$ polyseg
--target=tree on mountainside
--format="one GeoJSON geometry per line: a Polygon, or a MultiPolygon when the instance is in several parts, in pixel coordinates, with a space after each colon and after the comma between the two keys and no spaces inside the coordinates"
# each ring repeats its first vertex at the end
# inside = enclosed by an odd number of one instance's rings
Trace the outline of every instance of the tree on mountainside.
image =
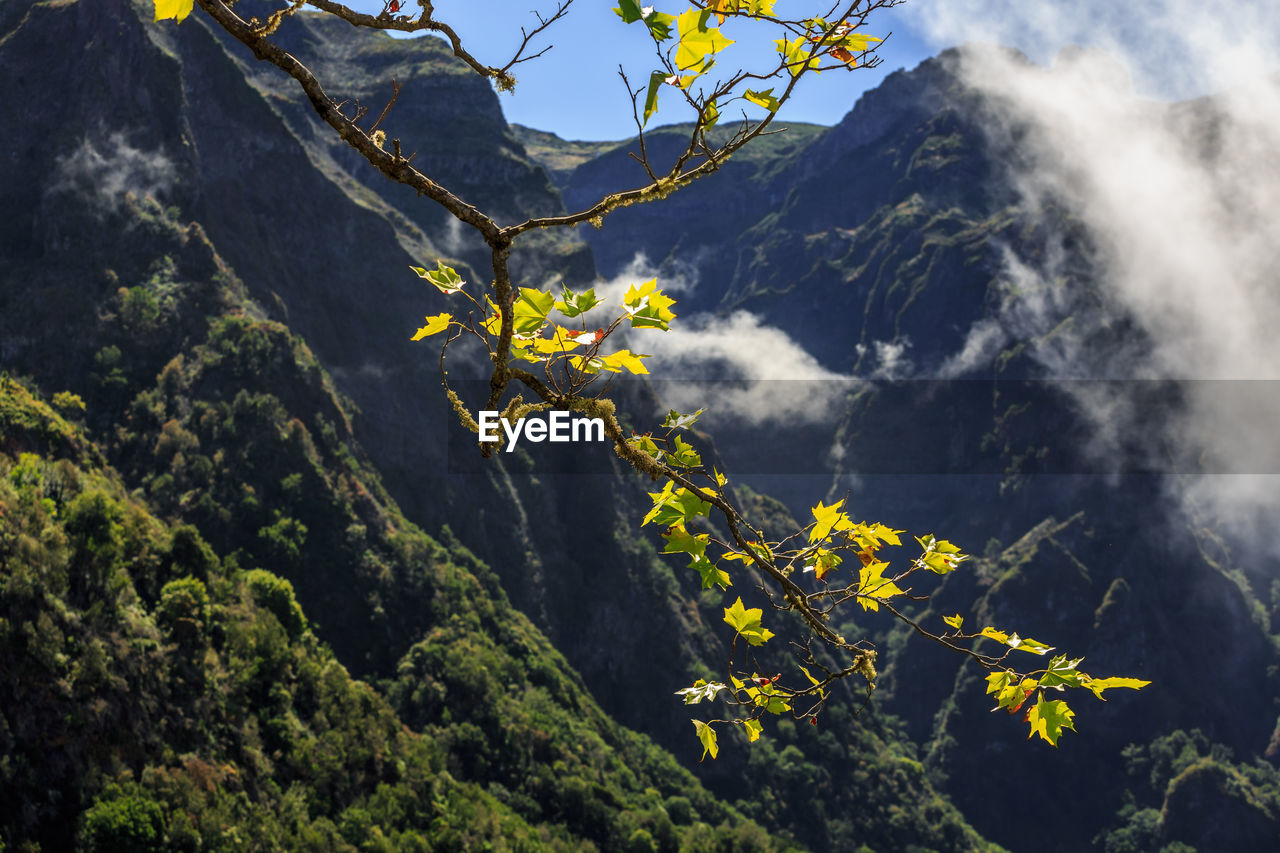
{"type": "Polygon", "coordinates": [[[1031,732],[1055,746],[1064,729],[1074,729],[1072,708],[1052,694],[1083,687],[1100,698],[1108,688],[1146,685],[1133,678],[1094,678],[1080,670],[1081,659],[1055,655],[1047,644],[992,626],[966,630],[960,614],[945,618],[943,630],[928,629],[902,610],[902,603],[919,600],[909,583],[916,573],[948,574],[968,558],[956,545],[931,535],[914,537],[920,552],[891,566],[884,549],[902,547],[901,531],[877,522],[854,522],[841,501],[812,507],[813,522],[785,538],[772,542],[739,510],[723,474],[708,466],[687,438],[700,413],[670,412],[657,434],[625,434],[603,379],[618,373],[648,374],[647,355],[606,345],[620,329],[665,331],[676,318],[673,300],[653,281],[633,284],[607,321],[594,321],[603,308],[594,290],[557,292],[512,282],[509,253],[527,233],[588,223],[597,226],[618,207],[656,201],[717,170],[736,152],[768,132],[778,111],[808,74],[873,66],[881,39],[865,32],[874,15],[901,0],[849,0],[807,4],[806,14],[779,11],[775,0],[672,0],[669,13],[633,0],[620,0],[615,14],[655,50],[647,80],[636,86],[621,68],[637,127],[635,158],[646,174],[644,186],[608,193],[581,210],[504,225],[413,166],[412,142],[389,134],[401,88],[392,80],[392,98],[377,114],[332,98],[325,84],[274,38],[290,17],[308,6],[359,27],[405,33],[434,32],[447,38],[457,59],[504,91],[517,85],[511,69],[540,55],[535,43],[572,10],[573,0],[564,0],[523,34],[517,53],[501,66],[484,64],[425,0],[415,0],[414,14],[393,0],[377,15],[361,13],[333,0],[292,0],[264,18],[241,16],[233,0],[155,0],[156,19],[184,19],[196,5],[225,31],[297,81],[321,118],[387,178],[415,189],[477,232],[489,249],[492,283],[473,287],[442,261],[412,270],[443,293],[469,303],[463,313],[446,312],[426,318],[413,340],[445,335],[440,357],[445,390],[462,424],[479,435],[481,454],[490,455],[503,441],[488,441],[468,406],[448,384],[444,367],[449,345],[465,337],[479,342],[492,364],[485,409],[512,423],[543,410],[567,410],[599,420],[617,455],[663,487],[651,494],[652,508],[640,523],[660,525],[667,553],[687,555],[704,588],[727,591],[737,581],[757,584],[776,610],[795,613],[805,635],[793,646],[793,672],[769,675],[757,654],[775,635],[763,622],[763,608],[747,608],[739,595],[724,611],[724,622],[734,630],[730,656],[723,679],[703,678],[678,693],[688,705],[708,702],[725,711],[719,719],[693,721],[706,756],[719,753],[718,730],[740,725],[751,742],[761,737],[765,715],[786,715],[815,722],[835,683],[857,675],[870,695],[876,680],[876,651],[866,640],[851,641],[833,628],[833,614],[855,603],[867,612],[883,608],[923,636],[972,659],[989,672],[987,693],[1011,715],[1023,709],[1031,732]],[[674,103],[693,121],[682,149],[668,167],[652,161],[644,130],[661,107],[666,115],[674,103]],[[736,41],[769,40],[774,48],[758,66],[724,72],[726,52],[736,41]],[[1039,666],[1016,667],[1014,652],[1029,653],[1039,666]]]}

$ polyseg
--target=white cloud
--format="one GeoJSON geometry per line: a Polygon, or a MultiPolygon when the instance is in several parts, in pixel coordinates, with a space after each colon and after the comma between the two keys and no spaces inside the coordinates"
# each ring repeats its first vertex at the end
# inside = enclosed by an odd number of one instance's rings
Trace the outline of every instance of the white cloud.
{"type": "Polygon", "coordinates": [[[160,151],[144,151],[129,144],[122,134],[116,133],[97,143],[86,137],[73,149],[59,158],[56,167],[56,177],[50,186],[50,192],[80,192],[107,209],[114,210],[128,193],[161,198],[168,193],[177,177],[176,166],[160,151]]]}
{"type": "MultiPolygon", "coordinates": [[[[809,423],[834,419],[836,402],[850,390],[849,377],[827,370],[795,340],[750,312],[738,311],[727,316],[681,315],[668,331],[638,330],[626,332],[622,346],[651,355],[662,407],[688,411],[706,409],[705,421],[713,426],[717,418],[728,418],[756,425],[784,420],[809,423]]],[[[597,294],[607,303],[592,313],[587,325],[613,317],[627,288],[657,277],[663,290],[677,296],[690,290],[697,284],[689,268],[659,275],[643,254],[638,254],[620,275],[594,286],[597,294]]],[[[891,359],[901,352],[894,350],[884,356],[891,359]]]]}
{"type": "MultiPolygon", "coordinates": [[[[1145,344],[1097,353],[1086,322],[1055,336],[1045,334],[1071,310],[1062,251],[1034,261],[1007,253],[1004,267],[1010,295],[998,317],[973,328],[963,350],[943,368],[954,375],[974,366],[999,338],[1045,338],[1032,352],[1052,376],[1118,376],[1216,380],[1188,386],[1186,415],[1170,423],[1148,424],[1117,395],[1096,394],[1076,400],[1093,418],[1104,446],[1132,428],[1157,430],[1187,458],[1218,465],[1271,451],[1280,410],[1270,385],[1257,383],[1254,406],[1231,380],[1280,380],[1280,286],[1280,85],[1275,74],[1280,54],[1280,19],[1271,3],[1168,0],[1130,4],[1092,0],[1064,3],[1005,0],[920,0],[907,7],[938,47],[976,40],[1016,45],[1042,62],[1072,42],[1099,50],[1064,50],[1048,68],[992,50],[969,50],[959,66],[962,78],[994,107],[989,133],[1020,153],[1014,177],[1026,211],[1051,231],[1070,215],[1095,249],[1097,297],[1104,308],[1093,320],[1122,315],[1134,321],[1145,344]],[[1167,99],[1208,94],[1214,97],[1176,105],[1167,99]]],[[[1280,510],[1280,484],[1272,478],[1222,476],[1189,482],[1178,495],[1216,517],[1250,518],[1280,510]]]]}

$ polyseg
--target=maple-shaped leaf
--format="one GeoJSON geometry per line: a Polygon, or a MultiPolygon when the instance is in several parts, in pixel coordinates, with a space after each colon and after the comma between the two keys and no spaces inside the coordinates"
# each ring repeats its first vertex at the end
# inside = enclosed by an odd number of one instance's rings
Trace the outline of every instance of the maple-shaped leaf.
{"type": "Polygon", "coordinates": [[[1044,740],[1056,747],[1063,730],[1068,729],[1074,731],[1074,714],[1065,701],[1057,700],[1047,701],[1041,692],[1036,703],[1027,715],[1027,720],[1031,727],[1028,739],[1038,734],[1044,740]]]}
{"type": "Polygon", "coordinates": [[[594,287],[580,293],[576,293],[567,287],[562,287],[561,299],[554,302],[554,307],[567,318],[575,318],[589,311],[602,302],[594,293],[594,287]]]}
{"type": "Polygon", "coordinates": [[[685,705],[697,704],[704,700],[709,701],[713,700],[718,692],[728,689],[725,684],[716,682],[709,683],[702,679],[698,679],[693,686],[675,692],[675,695],[682,696],[685,705]]]}
{"type": "Polygon", "coordinates": [[[727,18],[728,14],[738,11],[739,0],[707,0],[706,8],[716,16],[719,24],[723,24],[727,18]]]}
{"type": "Polygon", "coordinates": [[[428,281],[445,294],[452,294],[460,291],[465,283],[455,270],[438,260],[436,270],[430,270],[420,267],[410,267],[418,276],[428,281]]]}
{"type": "Polygon", "coordinates": [[[443,331],[448,327],[451,317],[450,313],[442,313],[435,316],[428,316],[425,318],[427,322],[425,326],[419,328],[411,339],[414,342],[443,331]]]}
{"type": "Polygon", "coordinates": [[[639,3],[634,0],[619,0],[621,6],[611,9],[614,13],[621,17],[624,23],[630,23],[644,19],[639,3]]]}
{"type": "Polygon", "coordinates": [[[823,580],[829,572],[841,565],[842,559],[838,554],[827,549],[817,548],[807,561],[804,570],[813,573],[817,580],[823,580]]]}
{"type": "Polygon", "coordinates": [[[654,505],[642,521],[642,526],[652,522],[669,527],[678,523],[682,524],[688,519],[709,513],[711,505],[683,487],[675,488],[670,480],[659,493],[648,493],[654,505]]]}
{"type": "Polygon", "coordinates": [[[889,564],[882,562],[876,562],[860,568],[859,577],[858,596],[857,600],[864,610],[879,611],[879,601],[886,601],[892,597],[905,594],[892,580],[883,577],[883,571],[889,564]]]}
{"type": "Polygon", "coordinates": [[[678,40],[675,57],[675,66],[682,71],[701,66],[706,70],[705,60],[710,56],[723,50],[735,42],[721,34],[718,28],[708,26],[711,11],[692,8],[680,14],[676,20],[678,40]]]}
{"type": "Polygon", "coordinates": [[[802,37],[790,40],[783,38],[774,41],[778,52],[782,57],[790,74],[794,77],[800,74],[807,68],[812,68],[816,63],[812,62],[809,45],[805,38],[802,37]]]}
{"type": "Polygon", "coordinates": [[[700,455],[693,447],[677,435],[672,443],[672,447],[667,456],[669,463],[685,468],[698,468],[702,463],[700,455]]]}
{"type": "Polygon", "coordinates": [[[625,292],[623,303],[629,317],[633,328],[657,328],[668,331],[670,321],[678,316],[669,310],[676,301],[657,289],[657,280],[653,279],[641,285],[633,285],[625,292]]]}
{"type": "Polygon", "coordinates": [[[1039,679],[1041,686],[1047,688],[1081,687],[1088,678],[1086,674],[1080,672],[1078,668],[1083,658],[1068,660],[1065,655],[1058,655],[1051,659],[1044,673],[1039,679]]]}
{"type": "Polygon", "coordinates": [[[698,419],[704,410],[700,409],[690,414],[682,414],[673,409],[668,411],[668,413],[662,424],[662,428],[670,430],[675,429],[689,429],[698,419]]]}
{"type": "Polygon", "coordinates": [[[559,354],[568,352],[583,343],[580,338],[562,327],[555,325],[551,338],[544,338],[538,337],[533,340],[533,352],[544,354],[559,354]]]}
{"type": "Polygon", "coordinates": [[[754,743],[761,735],[763,728],[762,723],[754,719],[746,719],[743,723],[749,743],[754,743]]]}
{"type": "Polygon", "coordinates": [[[1152,682],[1135,678],[1117,677],[1110,677],[1101,679],[1086,678],[1082,686],[1090,690],[1100,699],[1104,701],[1103,692],[1108,689],[1118,687],[1134,689],[1140,689],[1152,682]]]}
{"type": "Polygon", "coordinates": [[[762,645],[775,635],[771,631],[762,627],[762,610],[758,608],[745,608],[740,596],[734,604],[724,610],[724,621],[735,629],[737,633],[745,638],[749,644],[755,646],[762,645]]]}
{"type": "Polygon", "coordinates": [[[729,574],[716,566],[704,556],[692,562],[689,566],[699,572],[702,589],[710,589],[714,586],[726,591],[732,584],[729,574]]]}
{"type": "Polygon", "coordinates": [[[850,524],[847,515],[840,511],[844,501],[842,499],[829,506],[824,506],[822,501],[810,510],[815,519],[815,524],[810,532],[809,540],[812,544],[821,541],[827,537],[833,529],[839,530],[850,524]]]}
{"type": "Polygon", "coordinates": [[[713,728],[709,725],[697,720],[693,720],[698,738],[704,747],[700,762],[709,754],[714,760],[718,754],[718,750],[717,735],[713,728]]]}
{"type": "Polygon", "coordinates": [[[946,616],[942,617],[945,624],[956,630],[961,630],[964,620],[962,616],[957,613],[955,615],[947,617],[946,616]]]}
{"type": "Polygon", "coordinates": [[[154,6],[155,10],[155,21],[173,19],[180,24],[192,12],[195,0],[155,0],[154,6]]]}
{"type": "Polygon", "coordinates": [[[634,354],[625,349],[600,358],[605,369],[615,373],[625,369],[633,374],[647,374],[650,373],[640,359],[651,357],[644,354],[634,354]]]}
{"type": "Polygon", "coordinates": [[[1002,644],[1008,643],[1009,635],[992,627],[984,627],[979,633],[980,636],[992,639],[1002,644]]]}
{"type": "Polygon", "coordinates": [[[690,535],[682,524],[675,524],[662,537],[667,541],[662,553],[689,553],[695,562],[704,555],[709,539],[707,534],[690,535]]]}
{"type": "Polygon", "coordinates": [[[521,287],[514,304],[514,331],[523,334],[533,334],[538,332],[546,321],[547,316],[554,304],[555,299],[552,294],[530,288],[521,287]]]}

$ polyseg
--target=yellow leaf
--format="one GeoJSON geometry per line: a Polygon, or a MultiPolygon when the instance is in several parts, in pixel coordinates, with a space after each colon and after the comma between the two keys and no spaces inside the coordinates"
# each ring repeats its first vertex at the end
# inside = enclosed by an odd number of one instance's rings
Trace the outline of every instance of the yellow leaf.
{"type": "Polygon", "coordinates": [[[750,719],[744,720],[744,726],[749,742],[754,743],[761,735],[763,725],[758,720],[750,719]]]}
{"type": "Polygon", "coordinates": [[[448,327],[451,317],[450,313],[442,313],[438,315],[426,317],[427,323],[425,326],[419,328],[411,340],[416,341],[443,331],[448,327]]]}
{"type": "Polygon", "coordinates": [[[641,354],[634,354],[624,349],[600,358],[606,369],[612,372],[619,372],[624,368],[634,374],[649,374],[648,370],[640,360],[650,356],[641,354]]]}
{"type": "Polygon", "coordinates": [[[882,574],[888,564],[884,562],[875,562],[860,569],[859,576],[858,602],[865,610],[878,611],[879,607],[878,600],[882,601],[905,593],[891,580],[885,579],[882,574]]]}
{"type": "Polygon", "coordinates": [[[1008,642],[1009,638],[1008,634],[997,630],[992,627],[984,627],[979,633],[981,636],[989,638],[1003,644],[1008,642]]]}
{"type": "Polygon", "coordinates": [[[195,0],[155,0],[155,21],[174,19],[180,23],[192,12],[195,0]]]}
{"type": "Polygon", "coordinates": [[[1083,686],[1091,691],[1100,699],[1105,700],[1102,694],[1107,688],[1122,687],[1134,689],[1139,689],[1150,684],[1152,682],[1133,678],[1111,677],[1101,679],[1091,678],[1084,682],[1083,686]]]}
{"type": "Polygon", "coordinates": [[[810,543],[822,541],[829,535],[832,529],[838,525],[842,519],[847,522],[847,517],[839,509],[844,504],[842,499],[831,506],[824,506],[822,502],[811,509],[816,523],[810,534],[810,543]]]}
{"type": "Polygon", "coordinates": [[[960,630],[964,621],[962,615],[961,617],[958,613],[949,617],[943,617],[944,623],[956,630],[960,630]]]}
{"type": "Polygon", "coordinates": [[[568,352],[581,343],[576,336],[570,336],[567,330],[559,326],[555,326],[553,337],[549,338],[535,338],[534,343],[534,350],[539,353],[546,354],[568,352]]]}

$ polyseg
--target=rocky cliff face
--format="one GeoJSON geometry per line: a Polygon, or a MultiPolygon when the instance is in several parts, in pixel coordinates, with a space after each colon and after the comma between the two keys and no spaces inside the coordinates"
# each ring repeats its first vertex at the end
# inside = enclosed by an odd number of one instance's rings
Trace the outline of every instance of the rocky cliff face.
{"type": "MultiPolygon", "coordinates": [[[[448,413],[441,404],[435,354],[407,342],[418,317],[442,309],[439,298],[404,269],[444,255],[474,281],[484,276],[476,247],[435,212],[375,180],[321,132],[296,96],[194,17],[180,26],[153,27],[146,3],[6,3],[0,74],[5,90],[28,92],[19,129],[5,146],[0,198],[9,210],[0,234],[0,360],[48,391],[71,389],[90,402],[86,420],[126,479],[161,514],[190,521],[235,565],[266,563],[290,579],[319,636],[355,674],[379,677],[402,718],[450,739],[451,773],[487,786],[535,820],[569,821],[573,837],[619,849],[639,827],[615,818],[627,796],[610,782],[547,777],[558,753],[548,739],[595,739],[611,724],[583,697],[571,669],[613,717],[643,726],[692,767],[699,757],[685,713],[669,694],[724,656],[717,602],[698,601],[697,579],[674,572],[634,530],[644,502],[643,485],[607,462],[604,476],[546,474],[519,453],[470,475],[450,476],[448,413]],[[544,689],[589,720],[581,732],[558,710],[504,729],[504,716],[527,699],[543,710],[544,689]],[[567,653],[568,665],[517,652],[545,637],[567,653]],[[538,630],[508,610],[499,583],[538,630]],[[434,544],[408,529],[413,522],[440,536],[434,544]]],[[[758,805],[762,821],[817,848],[854,849],[861,843],[965,850],[984,843],[932,788],[890,720],[853,717],[847,707],[829,720],[851,736],[783,729],[775,747],[720,762],[706,777],[720,794],[758,805]]],[[[561,208],[557,194],[504,126],[493,93],[461,76],[433,41],[401,42],[344,30],[302,15],[288,22],[290,44],[317,69],[337,75],[346,95],[379,110],[392,77],[407,87],[386,128],[423,162],[506,221],[561,208]],[[430,94],[421,110],[408,105],[414,91],[430,94]]],[[[570,240],[531,240],[519,273],[535,283],[557,273],[576,284],[592,273],[591,252],[570,240]]],[[[695,813],[712,822],[737,818],[698,793],[695,813]]],[[[593,748],[585,760],[633,774],[607,747],[593,748]]]]}
{"type": "MultiPolygon", "coordinates": [[[[712,316],[747,310],[785,332],[832,373],[876,380],[880,385],[848,385],[853,402],[798,454],[797,470],[831,472],[806,482],[867,514],[913,530],[936,530],[985,554],[972,571],[948,577],[923,619],[960,612],[971,623],[1021,625],[1071,655],[1084,655],[1086,671],[1140,673],[1153,687],[1106,703],[1078,700],[1082,735],[1055,752],[1024,744],[1018,721],[987,713],[981,675],[895,629],[881,636],[888,653],[882,698],[926,747],[928,764],[984,832],[1013,849],[1045,849],[992,786],[1026,792],[1064,818],[1059,850],[1082,849],[1108,822],[1134,785],[1124,772],[1124,748],[1176,730],[1197,729],[1246,758],[1263,754],[1276,715],[1275,643],[1267,591],[1275,576],[1274,559],[1239,545],[1171,496],[1176,477],[1114,475],[1129,463],[1100,463],[1088,453],[1094,435],[1081,392],[1042,381],[1046,362],[1031,355],[1071,346],[1079,376],[1129,377],[1151,349],[1140,326],[1106,292],[1097,248],[1066,203],[1042,196],[1032,211],[1018,191],[1014,168],[1026,158],[1017,124],[990,133],[992,106],[956,74],[957,52],[947,52],[867,93],[845,119],[755,172],[740,164],[736,182],[701,181],[674,194],[661,209],[630,208],[614,213],[601,231],[585,235],[606,275],[621,269],[639,251],[670,272],[696,270],[696,285],[683,304],[712,316]],[[984,326],[1017,309],[1019,298],[1054,306],[988,352],[968,352],[984,326]],[[1036,294],[1010,288],[1009,258],[1031,266],[1051,261],[1055,278],[1036,294]],[[891,383],[888,379],[948,379],[929,392],[891,383]],[[834,443],[844,450],[834,467],[827,453],[834,443]]],[[[577,166],[561,180],[570,203],[627,173],[626,144],[577,166]]],[[[1216,105],[1202,101],[1168,108],[1190,145],[1212,155],[1216,105]]],[[[1178,412],[1180,390],[1148,394],[1135,383],[1127,400],[1156,424],[1178,412]]],[[[1197,838],[1182,806],[1193,798],[1170,788],[1162,826],[1151,839],[1197,838]]],[[[1184,791],[1226,790],[1203,773],[1184,791]]],[[[769,434],[769,454],[790,435],[784,428],[769,434]]],[[[1227,814],[1240,803],[1221,799],[1213,808],[1227,814]]]]}

